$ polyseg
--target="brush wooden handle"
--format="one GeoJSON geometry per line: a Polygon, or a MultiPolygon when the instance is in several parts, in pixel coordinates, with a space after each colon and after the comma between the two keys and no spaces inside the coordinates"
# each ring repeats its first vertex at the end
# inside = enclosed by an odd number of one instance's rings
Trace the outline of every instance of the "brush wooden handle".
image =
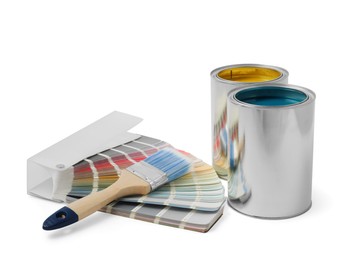
{"type": "Polygon", "coordinates": [[[120,178],[114,183],[107,188],[101,191],[93,193],[87,196],[73,202],[54,213],[44,222],[43,229],[47,230],[51,230],[63,227],[69,225],[78,221],[101,209],[102,208],[113,201],[125,196],[132,195],[141,195],[148,194],[151,190],[150,184],[137,176],[125,170],[123,170],[120,178]]]}

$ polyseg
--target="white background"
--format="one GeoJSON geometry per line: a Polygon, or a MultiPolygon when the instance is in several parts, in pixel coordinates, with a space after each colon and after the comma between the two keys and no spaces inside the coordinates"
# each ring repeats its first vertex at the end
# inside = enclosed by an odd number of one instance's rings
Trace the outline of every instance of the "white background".
{"type": "Polygon", "coordinates": [[[1,255],[11,260],[23,254],[29,259],[135,259],[139,258],[202,259],[299,259],[303,258],[324,259],[350,259],[350,204],[350,114],[350,29],[351,19],[349,1],[275,1],[271,0],[261,1],[73,1],[1,1],[0,10],[1,184],[1,255]],[[205,234],[99,213],[70,228],[53,232],[44,232],[41,228],[43,220],[62,205],[30,197],[26,193],[26,159],[45,148],[114,110],[133,114],[145,120],[132,131],[165,140],[177,147],[188,151],[207,162],[211,163],[210,140],[210,71],[216,67],[239,63],[257,63],[281,66],[290,72],[290,83],[308,87],[317,93],[316,105],[313,204],[312,209],[302,216],[288,220],[270,221],[247,217],[237,213],[227,206],[223,216],[213,228],[205,234]]]}

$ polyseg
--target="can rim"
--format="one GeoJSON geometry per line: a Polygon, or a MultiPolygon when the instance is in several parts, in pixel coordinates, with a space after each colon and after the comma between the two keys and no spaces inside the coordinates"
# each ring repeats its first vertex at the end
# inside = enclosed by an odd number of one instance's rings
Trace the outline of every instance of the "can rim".
{"type": "Polygon", "coordinates": [[[264,83],[259,84],[250,84],[250,86],[242,86],[235,89],[229,92],[228,97],[229,101],[234,104],[241,105],[239,106],[250,108],[254,108],[258,110],[268,110],[285,109],[289,109],[302,106],[305,106],[315,101],[316,96],[315,93],[311,90],[307,88],[295,85],[289,84],[264,83]],[[239,100],[236,96],[240,91],[253,89],[258,88],[264,88],[266,87],[270,87],[279,89],[283,88],[287,89],[301,92],[308,97],[302,101],[293,104],[285,105],[261,105],[249,103],[239,100]]]}
{"type": "Polygon", "coordinates": [[[268,83],[272,82],[273,83],[284,78],[288,78],[289,74],[289,73],[286,69],[276,66],[275,66],[260,64],[246,63],[248,64],[236,64],[223,66],[215,69],[211,71],[210,76],[211,74],[211,77],[220,82],[221,82],[233,85],[247,85],[263,83],[268,83]],[[235,81],[224,79],[218,76],[218,72],[219,73],[224,70],[232,68],[239,68],[241,67],[253,67],[270,69],[278,71],[281,75],[275,79],[262,82],[245,82],[235,81]]]}

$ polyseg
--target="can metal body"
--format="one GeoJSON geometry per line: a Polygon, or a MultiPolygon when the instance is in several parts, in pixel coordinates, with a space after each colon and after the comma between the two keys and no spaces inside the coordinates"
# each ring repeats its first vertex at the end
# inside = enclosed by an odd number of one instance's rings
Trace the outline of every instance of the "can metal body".
{"type": "Polygon", "coordinates": [[[277,84],[257,84],[253,86],[246,86],[238,88],[229,93],[227,110],[228,120],[228,158],[229,164],[228,189],[228,202],[230,206],[240,212],[251,216],[276,219],[293,217],[301,214],[308,210],[311,206],[313,150],[315,94],[310,90],[298,86],[277,84]]]}
{"type": "Polygon", "coordinates": [[[273,66],[254,64],[239,64],[237,65],[233,65],[221,67],[216,69],[211,72],[211,116],[212,160],[212,164],[219,177],[226,179],[227,177],[229,167],[227,159],[227,132],[226,128],[227,114],[227,96],[230,91],[240,86],[250,85],[258,82],[273,83],[288,83],[288,73],[285,69],[273,66]]]}

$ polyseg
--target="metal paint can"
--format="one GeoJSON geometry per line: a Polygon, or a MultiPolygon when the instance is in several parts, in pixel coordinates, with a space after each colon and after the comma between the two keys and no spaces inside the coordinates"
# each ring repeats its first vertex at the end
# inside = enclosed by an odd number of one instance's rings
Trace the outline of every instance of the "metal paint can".
{"type": "Polygon", "coordinates": [[[315,95],[311,90],[294,85],[276,84],[258,84],[251,86],[246,86],[238,88],[229,93],[227,110],[228,120],[228,158],[229,164],[228,189],[228,204],[238,211],[247,215],[263,218],[277,219],[293,217],[306,212],[311,206],[313,151],[315,95]]]}
{"type": "Polygon", "coordinates": [[[261,82],[270,83],[288,83],[288,78],[289,74],[287,70],[279,67],[255,64],[239,64],[237,65],[231,65],[218,68],[211,72],[211,117],[212,159],[212,164],[219,177],[226,179],[228,174],[229,165],[227,159],[227,131],[226,127],[227,115],[227,97],[229,92],[237,87],[249,85],[261,82]]]}

